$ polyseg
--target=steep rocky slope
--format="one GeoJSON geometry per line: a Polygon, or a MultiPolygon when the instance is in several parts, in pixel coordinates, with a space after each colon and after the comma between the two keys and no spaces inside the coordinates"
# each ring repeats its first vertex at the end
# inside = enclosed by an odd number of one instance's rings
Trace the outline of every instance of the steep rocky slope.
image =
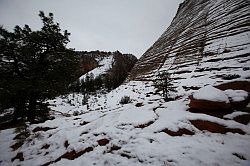
{"type": "MultiPolygon", "coordinates": [[[[185,0],[180,6],[176,15],[171,24],[168,28],[154,44],[143,55],[135,66],[130,77],[133,80],[152,80],[159,71],[168,70],[177,79],[193,78],[197,84],[207,84],[210,79],[218,78],[217,81],[221,81],[225,80],[225,75],[232,74],[237,74],[239,77],[248,79],[250,71],[249,72],[250,46],[250,2],[246,0],[185,0]],[[210,73],[209,77],[206,75],[210,73]],[[205,78],[207,81],[203,82],[205,78]]],[[[187,86],[189,82],[184,85],[182,86],[187,86]]]]}

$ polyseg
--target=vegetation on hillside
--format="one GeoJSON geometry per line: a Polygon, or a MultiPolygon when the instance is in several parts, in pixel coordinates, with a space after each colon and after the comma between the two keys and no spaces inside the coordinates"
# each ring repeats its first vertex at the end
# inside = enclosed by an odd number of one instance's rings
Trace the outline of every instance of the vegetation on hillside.
{"type": "Polygon", "coordinates": [[[47,106],[42,102],[46,100],[52,98],[60,94],[65,94],[68,90],[68,86],[72,81],[76,79],[75,74],[74,74],[78,65],[77,59],[73,50],[65,47],[69,41],[69,34],[66,30],[62,32],[59,26],[59,24],[54,22],[52,12],[47,17],[42,10],[39,14],[43,24],[41,30],[33,31],[27,24],[22,28],[18,26],[15,27],[13,33],[8,31],[2,27],[0,29],[0,78],[1,76],[0,85],[0,109],[3,110],[7,108],[14,108],[14,120],[23,119],[27,119],[32,122],[46,114],[48,110],[47,106]]]}

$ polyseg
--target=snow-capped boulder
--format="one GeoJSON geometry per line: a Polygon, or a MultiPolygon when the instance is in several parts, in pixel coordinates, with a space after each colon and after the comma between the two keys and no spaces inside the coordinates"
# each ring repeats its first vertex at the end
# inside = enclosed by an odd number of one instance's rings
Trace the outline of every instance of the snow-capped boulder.
{"type": "Polygon", "coordinates": [[[199,100],[205,100],[218,102],[222,102],[229,103],[229,99],[227,95],[222,91],[210,85],[204,87],[199,89],[198,91],[193,94],[193,98],[199,100]]]}
{"type": "Polygon", "coordinates": [[[190,96],[190,105],[189,103],[190,108],[195,109],[206,111],[223,110],[227,110],[231,109],[231,105],[228,96],[222,91],[209,85],[199,89],[198,91],[193,94],[193,96],[190,96]]]}

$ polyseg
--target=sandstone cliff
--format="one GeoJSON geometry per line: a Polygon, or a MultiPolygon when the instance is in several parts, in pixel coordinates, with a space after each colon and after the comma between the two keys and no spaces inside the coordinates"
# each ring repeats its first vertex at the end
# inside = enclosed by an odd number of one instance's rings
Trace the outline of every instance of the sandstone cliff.
{"type": "Polygon", "coordinates": [[[247,0],[185,0],[179,7],[176,15],[171,24],[161,36],[142,56],[134,67],[130,76],[130,80],[152,80],[158,72],[167,70],[168,72],[173,73],[173,77],[176,79],[184,79],[189,78],[188,81],[181,81],[182,86],[187,86],[191,82],[197,85],[212,84],[224,81],[230,79],[249,79],[250,39],[250,2],[247,0]]]}

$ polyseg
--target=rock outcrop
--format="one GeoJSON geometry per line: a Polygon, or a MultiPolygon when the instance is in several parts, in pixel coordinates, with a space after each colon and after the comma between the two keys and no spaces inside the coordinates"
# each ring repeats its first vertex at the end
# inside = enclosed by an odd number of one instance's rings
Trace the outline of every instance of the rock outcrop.
{"type": "Polygon", "coordinates": [[[224,91],[218,89],[211,86],[207,86],[200,89],[193,94],[193,95],[189,96],[190,101],[189,105],[190,109],[188,109],[192,112],[198,112],[207,114],[219,117],[223,117],[225,115],[234,111],[235,110],[241,111],[248,105],[249,101],[249,93],[243,90],[236,90],[228,89],[224,91]]]}
{"type": "Polygon", "coordinates": [[[195,109],[206,112],[209,111],[226,111],[231,110],[231,104],[229,103],[222,102],[216,101],[212,101],[206,100],[194,99],[191,95],[190,98],[190,102],[189,106],[191,109],[195,109]]]}
{"type": "Polygon", "coordinates": [[[198,88],[210,84],[216,85],[231,80],[242,80],[249,81],[250,75],[249,76],[250,44],[250,2],[246,0],[185,0],[179,7],[176,15],[171,24],[161,36],[142,56],[134,67],[130,76],[130,80],[153,80],[158,72],[165,71],[172,73],[175,80],[179,80],[179,87],[184,87],[193,86],[198,88]]]}
{"type": "Polygon", "coordinates": [[[228,96],[222,91],[218,89],[211,86],[207,86],[205,87],[200,89],[191,96],[190,97],[190,103],[189,105],[191,109],[196,109],[204,111],[226,111],[230,109],[231,109],[231,104],[230,104],[228,96]]]}

